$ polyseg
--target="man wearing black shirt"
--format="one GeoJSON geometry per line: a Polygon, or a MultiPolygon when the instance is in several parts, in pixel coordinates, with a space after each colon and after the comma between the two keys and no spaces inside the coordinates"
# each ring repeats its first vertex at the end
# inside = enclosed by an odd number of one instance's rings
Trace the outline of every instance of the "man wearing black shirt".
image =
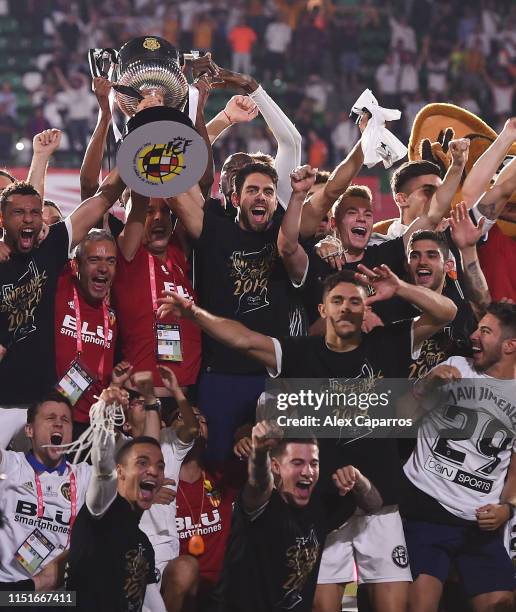
{"type": "MultiPolygon", "coordinates": [[[[453,161],[443,182],[439,176],[439,167],[426,161],[429,173],[433,168],[435,173],[418,177],[423,183],[413,198],[420,207],[420,213],[401,236],[379,244],[369,245],[373,224],[372,194],[367,187],[353,185],[347,189],[334,207],[334,220],[344,251],[333,251],[338,269],[346,268],[355,271],[360,263],[372,268],[385,263],[401,278],[405,271],[405,251],[410,237],[414,231],[422,229],[434,229],[449,212],[452,200],[458,187],[468,155],[469,140],[461,139],[449,143],[453,161]]],[[[316,307],[320,301],[323,279],[333,272],[332,267],[312,252],[309,256],[300,246],[300,220],[304,203],[295,201],[295,206],[289,206],[283,220],[278,239],[278,249],[292,282],[303,285],[311,324],[317,319],[316,307]]],[[[373,307],[385,324],[399,320],[391,303],[383,302],[373,307]]],[[[304,166],[294,171],[293,181],[306,184],[307,190],[311,186],[307,181],[312,168],[304,166]]],[[[315,333],[323,333],[324,324],[315,327],[315,333]]]]}
{"type": "MultiPolygon", "coordinates": [[[[466,299],[462,299],[458,296],[451,296],[458,309],[457,315],[451,324],[423,343],[419,356],[409,364],[408,378],[416,379],[426,375],[433,367],[453,354],[467,356],[471,350],[469,337],[476,327],[477,322],[490,301],[489,291],[478,260],[476,245],[482,231],[482,223],[475,227],[463,204],[459,204],[451,217],[451,226],[452,236],[460,248],[460,253],[465,273],[466,299]]],[[[444,291],[447,275],[454,267],[446,238],[441,234],[426,230],[412,234],[408,247],[408,265],[411,282],[446,295],[444,291]]],[[[400,318],[416,316],[417,312],[408,303],[399,301],[397,306],[400,318]]]]}
{"type": "MultiPolygon", "coordinates": [[[[272,375],[294,378],[367,378],[372,384],[376,378],[401,378],[405,376],[407,360],[416,353],[421,344],[455,317],[456,308],[451,300],[426,288],[414,286],[402,281],[385,266],[372,271],[360,265],[361,274],[357,276],[361,284],[374,286],[375,295],[366,300],[364,287],[358,285],[352,272],[343,271],[326,279],[324,301],[318,308],[326,324],[326,336],[273,338],[248,329],[239,322],[215,316],[190,303],[176,293],[162,299],[162,311],[172,308],[176,316],[192,317],[204,331],[219,341],[263,363],[272,375]],[[421,310],[421,316],[416,319],[376,328],[371,333],[362,334],[361,330],[366,304],[382,299],[390,299],[395,295],[406,299],[421,310]]],[[[390,562],[391,575],[382,574],[371,579],[374,600],[384,602],[393,609],[405,609],[408,576],[400,570],[407,570],[407,564],[401,522],[396,508],[400,469],[394,440],[380,440],[367,437],[345,445],[346,462],[354,465],[379,487],[389,519],[389,531],[399,539],[392,550],[381,551],[375,543],[374,557],[387,554],[389,559],[381,559],[381,570],[390,562]],[[396,580],[395,573],[404,577],[396,580]]],[[[323,481],[342,463],[342,447],[339,442],[324,440],[323,481]]]]}
{"type": "MultiPolygon", "coordinates": [[[[203,208],[200,193],[195,188],[169,201],[170,205],[194,242],[201,304],[214,314],[238,320],[256,331],[272,336],[299,335],[304,332],[304,322],[298,298],[277,252],[277,238],[282,216],[277,210],[277,173],[269,164],[252,163],[244,166],[234,176],[235,189],[231,195],[233,206],[239,209],[235,222],[213,212],[212,207],[203,208]]],[[[199,382],[199,406],[210,422],[213,434],[208,445],[208,454],[212,460],[222,460],[231,450],[233,443],[233,433],[239,425],[253,420],[257,400],[264,387],[266,375],[263,366],[237,353],[233,349],[205,335],[203,341],[203,370],[199,382]]],[[[324,188],[311,196],[304,208],[301,232],[305,237],[314,234],[320,221],[338,195],[344,190],[362,165],[363,157],[359,142],[350,157],[339,165],[324,188]]]]}
{"type": "MultiPolygon", "coordinates": [[[[319,455],[317,441],[313,438],[290,440],[281,438],[281,431],[273,424],[263,421],[253,427],[248,480],[235,507],[232,528],[225,559],[224,573],[222,579],[222,599],[221,612],[271,612],[285,610],[311,612],[320,558],[328,529],[326,518],[327,514],[317,494],[313,495],[319,476],[319,455]]],[[[359,504],[367,512],[373,512],[381,506],[381,498],[373,485],[352,465],[337,469],[331,476],[339,496],[344,496],[348,506],[340,513],[340,521],[344,522],[359,504]],[[346,496],[351,491],[353,496],[346,496]]]]}
{"type": "Polygon", "coordinates": [[[54,318],[54,301],[58,276],[68,259],[70,249],[74,248],[116,200],[123,187],[116,169],[110,173],[94,196],[86,200],[66,219],[51,226],[47,238],[37,247],[37,241],[42,225],[42,199],[33,186],[24,182],[14,183],[6,188],[0,197],[0,220],[4,230],[4,239],[11,251],[10,259],[0,265],[0,405],[29,404],[45,393],[56,381],[55,367],[53,322],[54,318]],[[30,371],[30,384],[26,384],[25,374],[30,371]]]}
{"type": "MultiPolygon", "coordinates": [[[[66,577],[66,590],[77,592],[77,610],[85,612],[141,612],[147,585],[157,582],[155,567],[154,550],[148,538],[138,526],[143,512],[151,507],[155,494],[163,483],[165,465],[159,443],[153,438],[143,436],[131,439],[120,448],[114,457],[114,435],[110,434],[101,444],[94,443],[92,457],[94,472],[91,477],[85,503],[78,514],[73,528],[66,577]]],[[[107,404],[114,402],[127,403],[120,390],[107,389],[100,398],[107,404]]]]}

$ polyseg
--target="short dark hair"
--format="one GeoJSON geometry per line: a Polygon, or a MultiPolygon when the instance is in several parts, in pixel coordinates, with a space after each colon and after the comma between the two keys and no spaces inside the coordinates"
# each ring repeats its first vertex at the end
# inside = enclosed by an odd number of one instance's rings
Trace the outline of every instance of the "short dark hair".
{"type": "Polygon", "coordinates": [[[27,424],[33,424],[40,408],[44,403],[51,402],[61,403],[66,405],[70,410],[71,413],[73,409],[70,401],[55,389],[51,389],[37,401],[30,405],[27,411],[27,424]]]}
{"type": "Polygon", "coordinates": [[[430,240],[436,243],[440,252],[443,256],[445,262],[450,258],[450,249],[446,237],[443,233],[430,230],[417,230],[410,237],[407,247],[407,254],[412,249],[415,242],[423,240],[430,240]]]}
{"type": "Polygon", "coordinates": [[[87,242],[94,242],[107,241],[112,243],[116,248],[116,242],[114,238],[111,233],[107,230],[101,229],[91,229],[88,233],[78,245],[75,252],[75,260],[80,261],[87,242]]]}
{"type": "Polygon", "coordinates": [[[395,194],[403,192],[407,182],[412,179],[421,176],[431,174],[435,175],[441,178],[441,172],[438,165],[432,162],[424,160],[414,160],[406,162],[396,169],[391,178],[391,189],[394,195],[395,194]]]}
{"type": "Polygon", "coordinates": [[[8,178],[10,180],[14,183],[16,180],[16,179],[6,168],[2,168],[1,170],[0,168],[0,177],[8,178]]]}
{"type": "Polygon", "coordinates": [[[4,210],[9,198],[13,195],[26,195],[37,196],[41,202],[41,197],[37,190],[34,187],[34,186],[26,181],[16,181],[9,185],[4,189],[0,195],[0,208],[2,211],[4,210]]]}
{"type": "Polygon", "coordinates": [[[43,202],[43,206],[46,206],[55,209],[59,214],[61,218],[63,218],[63,214],[59,206],[54,202],[50,200],[46,199],[43,202]]]}
{"type": "Polygon", "coordinates": [[[332,274],[325,278],[323,282],[323,290],[322,299],[324,300],[327,294],[331,291],[338,285],[341,283],[348,283],[353,284],[361,288],[365,291],[365,287],[358,282],[355,277],[355,274],[352,270],[344,269],[336,273],[332,274]]]}
{"type": "Polygon", "coordinates": [[[234,191],[240,196],[245,181],[248,176],[254,173],[258,173],[266,175],[270,177],[274,185],[277,186],[278,178],[276,170],[268,164],[261,162],[254,162],[244,166],[235,174],[234,181],[234,191]]]}
{"type": "Polygon", "coordinates": [[[516,304],[500,302],[492,302],[487,309],[487,313],[491,314],[497,318],[501,326],[504,340],[510,338],[516,338],[516,304]]]}
{"type": "Polygon", "coordinates": [[[318,170],[316,174],[316,176],[314,184],[318,185],[319,184],[325,184],[328,180],[330,176],[330,172],[328,171],[322,170],[318,170]]]}
{"type": "Polygon", "coordinates": [[[319,447],[318,441],[316,437],[312,435],[302,438],[284,438],[279,441],[276,446],[273,447],[270,453],[270,456],[278,459],[285,454],[287,446],[292,443],[317,445],[315,446],[319,447]]]}
{"type": "Polygon", "coordinates": [[[158,441],[154,438],[149,436],[138,436],[131,439],[124,443],[117,451],[115,455],[115,460],[116,464],[123,464],[132,447],[138,444],[149,444],[155,446],[161,450],[161,446],[158,441]]]}
{"type": "Polygon", "coordinates": [[[269,154],[259,151],[257,152],[249,154],[254,163],[255,162],[259,162],[269,164],[267,165],[273,166],[274,162],[274,158],[269,154]]]}

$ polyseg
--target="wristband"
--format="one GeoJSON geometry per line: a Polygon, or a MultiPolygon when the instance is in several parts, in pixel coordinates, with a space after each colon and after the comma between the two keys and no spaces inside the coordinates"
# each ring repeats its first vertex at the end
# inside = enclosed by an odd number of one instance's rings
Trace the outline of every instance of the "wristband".
{"type": "Polygon", "coordinates": [[[161,411],[161,403],[159,399],[156,399],[153,403],[149,404],[144,404],[144,410],[147,411],[151,411],[153,410],[158,412],[159,414],[161,411]]]}
{"type": "Polygon", "coordinates": [[[507,505],[509,509],[509,520],[513,518],[515,513],[515,505],[510,502],[504,502],[504,505],[507,505]]]}

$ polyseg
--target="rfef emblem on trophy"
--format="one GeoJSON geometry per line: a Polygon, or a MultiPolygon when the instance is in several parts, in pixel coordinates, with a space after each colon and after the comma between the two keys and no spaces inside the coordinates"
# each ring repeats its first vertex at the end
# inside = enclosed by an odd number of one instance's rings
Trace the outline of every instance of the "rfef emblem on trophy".
{"type": "Polygon", "coordinates": [[[92,49],[88,52],[92,77],[103,76],[112,81],[115,104],[128,119],[117,150],[116,162],[121,177],[127,186],[143,195],[151,197],[171,197],[187,190],[199,181],[205,170],[208,160],[208,152],[205,142],[195,129],[191,120],[184,111],[189,97],[189,86],[181,68],[182,59],[176,48],[160,37],[138,37],[123,45],[119,52],[113,49],[92,49]]]}

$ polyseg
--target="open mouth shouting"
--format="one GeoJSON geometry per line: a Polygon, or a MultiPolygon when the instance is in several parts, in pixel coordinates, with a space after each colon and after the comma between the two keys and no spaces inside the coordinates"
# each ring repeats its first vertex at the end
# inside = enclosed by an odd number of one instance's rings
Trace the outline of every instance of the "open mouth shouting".
{"type": "Polygon", "coordinates": [[[259,223],[264,221],[266,216],[266,206],[256,205],[251,208],[251,214],[253,219],[259,223]]]}
{"type": "Polygon", "coordinates": [[[36,234],[34,229],[30,228],[26,228],[21,230],[19,236],[20,236],[19,241],[20,246],[21,250],[30,250],[33,246],[36,234]]]}
{"type": "Polygon", "coordinates": [[[477,362],[481,360],[483,355],[483,351],[482,347],[478,344],[473,344],[472,348],[473,358],[474,361],[477,362]]]}
{"type": "Polygon", "coordinates": [[[432,270],[427,268],[419,267],[416,270],[416,279],[418,285],[424,285],[429,284],[432,278],[433,274],[432,270]]]}
{"type": "Polygon", "coordinates": [[[108,283],[108,276],[99,274],[92,278],[91,283],[93,288],[95,292],[99,293],[103,293],[106,291],[108,283]]]}
{"type": "Polygon", "coordinates": [[[366,236],[367,232],[367,229],[363,226],[356,226],[351,229],[351,233],[362,238],[366,236]]]}
{"type": "Polygon", "coordinates": [[[149,478],[141,481],[139,486],[140,492],[140,496],[143,501],[147,503],[151,503],[154,496],[154,494],[158,487],[156,480],[149,478]]]}
{"type": "Polygon", "coordinates": [[[63,438],[63,434],[60,432],[54,432],[50,437],[50,442],[52,446],[57,446],[61,445],[63,438]]]}
{"type": "Polygon", "coordinates": [[[310,498],[311,491],[313,483],[312,480],[302,478],[296,482],[295,488],[296,496],[301,499],[306,500],[310,498]]]}

